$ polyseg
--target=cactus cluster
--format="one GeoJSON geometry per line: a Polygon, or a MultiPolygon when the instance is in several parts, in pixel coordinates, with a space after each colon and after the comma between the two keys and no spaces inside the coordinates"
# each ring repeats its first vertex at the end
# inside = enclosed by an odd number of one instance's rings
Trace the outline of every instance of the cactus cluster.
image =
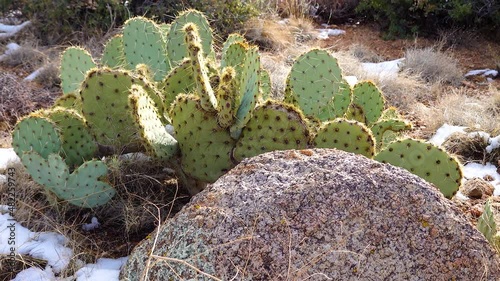
{"type": "Polygon", "coordinates": [[[57,100],[53,108],[31,114],[20,121],[13,132],[13,146],[34,179],[62,199],[82,207],[92,207],[105,204],[116,192],[106,180],[106,167],[104,162],[92,159],[109,153],[144,152],[153,158],[176,167],[180,177],[204,183],[213,182],[243,159],[273,150],[298,149],[317,147],[334,148],[356,153],[405,168],[435,184],[447,197],[451,197],[459,188],[462,175],[459,163],[444,151],[427,143],[409,139],[399,140],[399,132],[411,129],[411,124],[402,118],[394,108],[387,108],[382,93],[372,82],[364,81],[352,87],[345,80],[335,58],[325,51],[314,49],[298,57],[288,75],[284,101],[271,99],[271,82],[268,73],[261,68],[258,50],[239,35],[230,35],[224,44],[218,63],[212,46],[213,36],[205,16],[196,11],[190,10],[181,14],[170,24],[158,24],[141,17],[131,19],[124,24],[123,33],[112,38],[107,44],[100,60],[94,60],[84,49],[69,47],[62,55],[61,66],[64,96],[57,100]],[[165,125],[173,126],[174,134],[168,134],[165,125]]]}

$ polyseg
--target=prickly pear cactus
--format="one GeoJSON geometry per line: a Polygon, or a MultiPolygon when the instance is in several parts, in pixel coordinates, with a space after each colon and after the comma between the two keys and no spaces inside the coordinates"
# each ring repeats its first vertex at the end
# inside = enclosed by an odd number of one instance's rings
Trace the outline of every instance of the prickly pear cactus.
{"type": "Polygon", "coordinates": [[[173,65],[176,65],[181,62],[184,58],[188,56],[188,47],[185,41],[185,37],[184,28],[186,24],[193,23],[197,28],[202,44],[202,53],[206,56],[213,53],[212,46],[213,38],[212,31],[209,25],[208,21],[202,13],[194,10],[188,10],[181,13],[171,24],[170,30],[167,36],[167,46],[168,56],[173,65]]]}
{"type": "Polygon", "coordinates": [[[449,198],[453,197],[461,185],[462,175],[462,169],[457,159],[451,156],[442,149],[431,144],[416,140],[410,139],[405,139],[394,142],[388,145],[385,149],[381,151],[375,156],[375,160],[385,163],[389,163],[395,166],[401,167],[422,178],[435,185],[442,192],[445,197],[449,198]]]}
{"type": "Polygon", "coordinates": [[[237,106],[236,121],[230,128],[231,135],[234,139],[238,139],[242,130],[251,117],[251,114],[255,107],[258,100],[259,90],[259,81],[260,59],[257,47],[252,47],[247,50],[244,64],[242,70],[239,84],[239,93],[236,102],[237,106]]]}
{"type": "Polygon", "coordinates": [[[223,68],[230,66],[234,68],[238,74],[242,73],[243,64],[244,64],[249,46],[243,42],[237,42],[228,46],[225,52],[222,53],[221,61],[220,65],[222,69],[223,68]]]}
{"type": "Polygon", "coordinates": [[[123,42],[125,58],[129,69],[134,69],[139,64],[147,64],[153,73],[154,81],[161,81],[171,69],[169,57],[167,56],[166,43],[161,28],[150,20],[142,17],[136,17],[126,21],[123,30],[123,42]]]}
{"type": "Polygon", "coordinates": [[[61,87],[64,94],[74,93],[80,88],[81,83],[85,80],[86,72],[95,67],[96,65],[91,56],[88,52],[81,48],[77,47],[68,47],[63,53],[61,59],[61,66],[60,70],[61,80],[61,87]]]}
{"type": "Polygon", "coordinates": [[[184,172],[192,178],[206,182],[213,182],[234,166],[231,159],[231,152],[234,146],[234,141],[226,130],[219,127],[215,114],[211,112],[206,112],[201,106],[200,98],[194,95],[187,95],[179,94],[172,106],[170,113],[175,131],[176,139],[178,140],[181,153],[181,165],[184,172]]]}
{"type": "MultiPolygon", "coordinates": [[[[242,35],[238,34],[230,34],[227,38],[223,45],[222,53],[222,57],[224,57],[228,49],[232,44],[237,43],[242,43],[246,44],[247,42],[245,38],[242,35]]],[[[221,59],[221,67],[224,67],[223,62],[224,59],[221,59]]]]}
{"type": "Polygon", "coordinates": [[[334,120],[323,123],[313,140],[314,147],[321,148],[336,148],[345,151],[363,155],[371,159],[375,154],[375,139],[368,128],[362,123],[352,120],[348,120],[339,118],[334,120]]]}
{"type": "Polygon", "coordinates": [[[338,102],[334,99],[349,99],[347,105],[350,103],[350,93],[345,91],[348,87],[347,83],[343,80],[341,70],[336,59],[324,50],[314,49],[297,58],[287,78],[287,85],[285,93],[285,101],[291,103],[295,104],[300,107],[306,116],[318,118],[323,121],[343,116],[347,109],[346,105],[336,107],[332,105],[338,102]],[[338,98],[335,95],[341,93],[338,98]]]}
{"type": "Polygon", "coordinates": [[[70,109],[66,109],[59,107],[53,108],[55,109],[41,111],[40,114],[47,117],[54,122],[60,132],[60,137],[62,141],[62,147],[61,152],[67,165],[71,167],[81,165],[85,160],[89,160],[93,158],[97,152],[98,147],[93,137],[85,124],[85,122],[81,116],[75,111],[70,109]]]}
{"type": "Polygon", "coordinates": [[[165,79],[161,82],[160,86],[160,92],[164,93],[164,102],[166,106],[170,106],[175,99],[177,95],[182,93],[186,94],[190,93],[194,91],[195,84],[194,75],[193,69],[191,65],[192,64],[190,59],[185,59],[184,61],[174,68],[171,71],[165,79]]]}
{"type": "Polygon", "coordinates": [[[177,141],[167,132],[160,119],[153,100],[149,96],[147,92],[140,85],[133,85],[129,97],[130,104],[133,111],[133,114],[140,129],[141,140],[149,155],[164,161],[168,160],[177,152],[178,148],[177,141]]]}
{"type": "Polygon", "coordinates": [[[352,109],[347,113],[348,118],[357,120],[362,122],[370,126],[372,124],[378,121],[382,115],[385,105],[385,100],[382,93],[374,83],[370,81],[364,81],[356,84],[353,89],[353,96],[352,105],[357,109],[353,110],[352,109]],[[360,109],[362,110],[355,110],[360,109]]]}
{"type": "Polygon", "coordinates": [[[47,158],[49,154],[58,154],[61,149],[60,133],[55,123],[48,118],[41,116],[38,114],[31,114],[21,119],[16,125],[12,133],[12,145],[14,150],[19,157],[23,156],[23,152],[34,151],[41,155],[42,158],[47,158]]]}
{"type": "Polygon", "coordinates": [[[116,68],[125,67],[126,64],[123,43],[123,37],[121,34],[115,36],[108,41],[105,46],[101,60],[101,63],[105,66],[112,68],[116,68]]]}
{"type": "Polygon", "coordinates": [[[291,105],[275,101],[269,100],[264,104],[256,108],[252,117],[244,128],[240,138],[237,143],[233,155],[237,161],[242,161],[244,158],[251,157],[267,152],[276,150],[299,149],[304,149],[308,147],[311,137],[304,115],[298,109],[291,105]]]}
{"type": "Polygon", "coordinates": [[[272,87],[271,79],[268,71],[262,68],[260,70],[259,76],[260,75],[259,79],[260,91],[260,97],[262,101],[265,101],[271,97],[272,87]]]}
{"type": "MultiPolygon", "coordinates": [[[[477,228],[485,237],[490,243],[494,243],[494,237],[497,232],[497,226],[495,220],[494,213],[493,213],[490,200],[487,200],[482,214],[479,218],[477,224],[477,228]]],[[[494,245],[498,247],[500,245],[494,245]]]]}
{"type": "Polygon", "coordinates": [[[24,152],[21,158],[22,162],[29,172],[33,179],[35,181],[43,186],[48,190],[52,192],[59,198],[64,200],[73,205],[85,208],[93,208],[107,203],[115,194],[115,190],[107,183],[101,180],[107,173],[107,167],[103,162],[94,160],[86,162],[70,174],[69,169],[62,158],[56,154],[51,154],[44,158],[34,151],[24,152]]]}

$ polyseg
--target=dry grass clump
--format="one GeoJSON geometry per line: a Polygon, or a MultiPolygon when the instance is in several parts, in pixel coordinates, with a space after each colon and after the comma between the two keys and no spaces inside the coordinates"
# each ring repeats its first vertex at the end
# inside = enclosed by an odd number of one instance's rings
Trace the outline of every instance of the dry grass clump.
{"type": "Polygon", "coordinates": [[[0,123],[5,122],[10,124],[14,124],[18,118],[38,109],[51,106],[59,94],[35,87],[29,83],[21,81],[15,76],[6,72],[0,71],[0,92],[0,123]]]}
{"type": "Polygon", "coordinates": [[[477,134],[454,133],[443,143],[443,147],[449,152],[458,156],[459,160],[463,163],[470,162],[479,162],[484,163],[490,161],[489,156],[486,150],[488,143],[486,139],[481,135],[477,134]]]}
{"type": "Polygon", "coordinates": [[[467,90],[461,88],[457,89],[451,88],[449,93],[440,97],[436,102],[430,106],[420,105],[416,108],[416,113],[427,125],[426,131],[434,132],[445,123],[450,125],[465,126],[475,130],[481,130],[489,133],[493,135],[500,133],[500,127],[497,122],[500,118],[498,107],[500,98],[500,91],[491,88],[489,94],[485,93],[481,96],[467,96],[467,90]],[[492,104],[496,104],[495,109],[492,109],[492,104]]]}
{"type": "Polygon", "coordinates": [[[40,51],[31,47],[23,46],[13,51],[1,60],[2,64],[12,67],[20,67],[26,71],[31,72],[37,69],[47,62],[47,56],[40,51]]]}
{"type": "Polygon", "coordinates": [[[316,38],[316,31],[312,22],[306,18],[291,18],[279,21],[276,17],[269,18],[255,18],[251,19],[245,23],[244,30],[245,37],[252,43],[257,44],[261,49],[269,51],[282,51],[301,43],[307,42],[316,38]]]}
{"type": "Polygon", "coordinates": [[[410,49],[405,52],[405,60],[403,65],[403,69],[413,74],[419,75],[423,80],[429,83],[448,83],[458,87],[463,79],[463,75],[459,69],[457,61],[440,50],[436,47],[428,47],[430,48],[418,49],[410,49]]]}
{"type": "Polygon", "coordinates": [[[44,66],[44,67],[40,69],[39,73],[34,80],[36,82],[44,87],[44,88],[51,89],[59,86],[61,82],[60,77],[60,70],[58,66],[54,63],[49,63],[44,66]]]}
{"type": "Polygon", "coordinates": [[[361,62],[370,62],[375,63],[382,62],[383,58],[375,52],[368,47],[364,45],[360,44],[354,44],[349,47],[349,53],[356,58],[361,62]]]}

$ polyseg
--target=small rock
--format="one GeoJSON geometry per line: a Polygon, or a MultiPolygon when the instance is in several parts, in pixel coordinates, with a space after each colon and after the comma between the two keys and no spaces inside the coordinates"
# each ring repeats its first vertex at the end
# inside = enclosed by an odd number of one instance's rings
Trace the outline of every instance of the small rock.
{"type": "Polygon", "coordinates": [[[470,198],[477,199],[486,198],[492,196],[492,195],[494,191],[494,187],[484,179],[478,178],[474,178],[465,182],[461,190],[461,192],[465,195],[470,198]]]}

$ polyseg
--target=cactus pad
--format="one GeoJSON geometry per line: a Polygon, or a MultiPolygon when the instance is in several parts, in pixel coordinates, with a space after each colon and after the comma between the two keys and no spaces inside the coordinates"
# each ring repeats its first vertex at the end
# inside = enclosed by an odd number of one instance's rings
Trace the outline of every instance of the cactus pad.
{"type": "Polygon", "coordinates": [[[304,149],[308,147],[311,137],[304,116],[298,109],[291,105],[269,100],[264,104],[256,108],[253,113],[253,117],[249,121],[243,130],[241,136],[236,145],[233,155],[236,160],[240,161],[247,157],[252,157],[267,152],[276,150],[299,149],[304,149]]]}
{"type": "Polygon", "coordinates": [[[239,84],[240,90],[238,95],[240,98],[236,100],[238,108],[236,114],[236,122],[230,129],[231,135],[234,139],[238,139],[242,129],[251,118],[251,114],[255,107],[258,99],[259,89],[260,56],[256,47],[252,47],[247,51],[245,60],[241,74],[241,79],[239,84]]]}
{"type": "Polygon", "coordinates": [[[235,95],[237,92],[235,80],[236,73],[232,67],[226,67],[223,71],[219,85],[217,91],[218,107],[217,112],[218,110],[217,116],[218,124],[223,128],[227,128],[233,124],[236,111],[236,104],[235,106],[236,99],[235,95]]]}
{"type": "Polygon", "coordinates": [[[134,83],[138,82],[138,79],[133,77],[131,73],[124,71],[103,69],[90,72],[81,90],[82,108],[82,112],[87,122],[87,125],[93,133],[96,140],[100,144],[120,147],[123,146],[137,143],[138,139],[135,120],[132,116],[132,110],[129,104],[128,97],[131,88],[134,83]]]}
{"type": "Polygon", "coordinates": [[[60,131],[62,143],[62,148],[61,152],[64,157],[66,164],[72,167],[75,165],[79,166],[86,160],[92,159],[97,151],[98,148],[83,119],[76,111],[58,107],[50,110],[40,112],[54,122],[60,131]]]}
{"type": "Polygon", "coordinates": [[[123,43],[123,39],[122,35],[116,35],[107,42],[105,46],[101,60],[102,64],[111,68],[115,68],[124,67],[126,63],[125,61],[125,57],[123,43]]]}
{"type": "Polygon", "coordinates": [[[352,90],[349,84],[344,80],[343,80],[335,85],[339,88],[337,88],[337,92],[333,93],[333,98],[328,102],[327,106],[321,107],[319,113],[315,117],[323,121],[329,120],[337,118],[342,118],[347,113],[349,109],[349,105],[351,104],[352,96],[352,90]]]}
{"type": "Polygon", "coordinates": [[[384,135],[387,131],[398,132],[405,130],[408,130],[412,128],[411,123],[405,120],[401,119],[382,119],[373,124],[371,128],[373,134],[376,140],[377,146],[379,148],[384,146],[384,135]]]}
{"type": "Polygon", "coordinates": [[[77,47],[68,47],[63,53],[61,59],[61,66],[60,70],[61,80],[61,87],[64,94],[73,93],[77,91],[84,80],[87,72],[88,71],[96,66],[96,65],[91,56],[88,52],[81,48],[77,47]]]}
{"type": "MultiPolygon", "coordinates": [[[[247,41],[246,40],[243,36],[239,34],[234,33],[229,35],[223,45],[222,53],[222,57],[226,56],[224,55],[227,51],[227,50],[232,44],[237,43],[245,43],[245,45],[247,41]]],[[[221,62],[221,67],[223,67],[222,64],[222,59],[221,62]]]]}
{"type": "MultiPolygon", "coordinates": [[[[285,102],[294,103],[299,106],[307,117],[313,116],[319,118],[325,110],[323,107],[331,107],[331,103],[336,93],[340,92],[342,87],[345,87],[342,77],[341,70],[336,59],[327,52],[323,50],[314,49],[296,58],[291,70],[287,78],[287,85],[285,95],[285,102]]],[[[332,107],[331,111],[336,110],[332,107]]]]}
{"type": "Polygon", "coordinates": [[[378,121],[382,114],[385,106],[385,100],[382,93],[374,83],[370,81],[364,81],[356,84],[353,89],[353,97],[352,104],[362,109],[363,117],[357,117],[353,119],[359,120],[363,118],[365,124],[370,125],[378,121]]]}
{"type": "Polygon", "coordinates": [[[154,102],[143,88],[137,85],[133,85],[131,91],[132,93],[129,98],[134,117],[136,118],[136,122],[139,126],[143,144],[149,155],[162,160],[167,160],[177,152],[178,147],[177,142],[166,130],[159,118],[154,102]]]}
{"type": "Polygon", "coordinates": [[[187,95],[180,94],[176,99],[172,106],[170,113],[175,131],[176,139],[178,140],[181,153],[181,163],[183,171],[190,176],[196,179],[206,182],[213,182],[234,166],[231,160],[231,153],[234,146],[234,142],[227,131],[219,127],[214,113],[205,112],[201,107],[199,96],[187,95]]]}
{"type": "Polygon", "coordinates": [[[207,111],[215,111],[217,108],[217,100],[213,91],[213,89],[210,83],[209,72],[203,53],[197,27],[191,23],[187,23],[184,28],[186,44],[188,47],[188,51],[194,75],[195,85],[195,89],[199,96],[202,108],[207,111]]]}
{"type": "Polygon", "coordinates": [[[128,68],[133,69],[139,64],[144,64],[148,65],[153,73],[153,77],[155,81],[160,81],[166,76],[170,69],[169,57],[168,59],[165,40],[162,34],[162,30],[153,21],[140,17],[135,17],[126,22],[123,29],[123,40],[124,52],[128,68]]]}
{"type": "Polygon", "coordinates": [[[202,54],[209,55],[212,51],[212,44],[213,38],[212,31],[209,25],[208,21],[202,13],[194,10],[188,10],[181,13],[171,24],[167,39],[167,46],[168,56],[173,64],[175,65],[181,62],[188,54],[187,46],[184,39],[185,35],[183,28],[188,23],[192,23],[197,26],[197,28],[202,44],[202,54]]]}
{"type": "Polygon", "coordinates": [[[336,148],[345,151],[363,155],[369,158],[373,157],[375,153],[375,140],[369,129],[363,124],[356,121],[343,119],[339,118],[325,123],[320,127],[314,139],[314,147],[321,148],[336,148]]]}
{"type": "Polygon", "coordinates": [[[268,71],[262,68],[261,68],[259,73],[260,97],[263,102],[271,97],[272,87],[271,79],[268,71]]]}
{"type": "Polygon", "coordinates": [[[184,61],[174,68],[171,71],[165,79],[161,82],[160,86],[160,90],[164,95],[164,102],[167,107],[169,107],[175,99],[177,95],[182,93],[187,94],[191,93],[194,89],[195,83],[193,70],[190,59],[185,59],[184,61]]]}
{"type": "Polygon", "coordinates": [[[81,113],[81,108],[82,106],[80,97],[72,93],[61,96],[57,99],[54,104],[53,107],[61,107],[69,109],[72,109],[80,113],[81,113]]]}
{"type": "Polygon", "coordinates": [[[230,66],[234,68],[238,74],[242,72],[242,68],[245,61],[247,52],[249,47],[246,43],[242,43],[236,42],[227,47],[226,51],[222,53],[221,62],[220,64],[221,68],[226,68],[224,67],[230,66]]]}
{"type": "Polygon", "coordinates": [[[85,163],[76,169],[73,173],[69,174],[69,170],[64,161],[58,154],[51,154],[45,159],[35,152],[26,152],[22,155],[21,160],[36,182],[42,185],[48,190],[52,192],[59,198],[64,200],[73,205],[85,208],[93,208],[107,203],[115,194],[115,191],[108,183],[98,180],[107,174],[107,167],[103,162],[94,160],[85,163]]]}
{"type": "Polygon", "coordinates": [[[47,118],[33,114],[23,118],[17,123],[12,133],[12,145],[14,150],[20,158],[24,152],[33,150],[39,154],[44,158],[47,158],[49,154],[55,153],[58,154],[61,148],[61,144],[60,135],[58,130],[56,124],[47,118]]]}
{"type": "Polygon", "coordinates": [[[462,175],[461,166],[457,160],[442,149],[431,144],[416,140],[410,139],[405,139],[394,142],[390,144],[376,155],[375,160],[385,163],[389,163],[395,166],[401,167],[423,178],[429,182],[435,184],[444,195],[445,197],[450,198],[456,193],[461,185],[462,175]]]}

